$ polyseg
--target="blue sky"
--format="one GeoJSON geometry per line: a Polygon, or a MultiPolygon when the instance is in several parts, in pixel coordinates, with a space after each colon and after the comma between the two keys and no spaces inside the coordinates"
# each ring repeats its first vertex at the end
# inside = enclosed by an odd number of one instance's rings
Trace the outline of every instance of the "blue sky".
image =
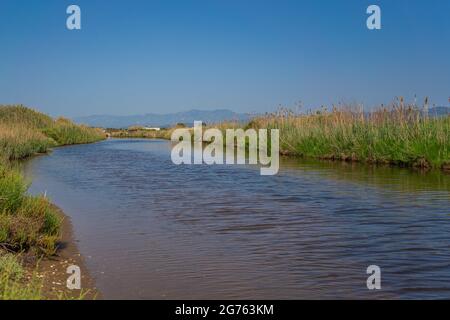
{"type": "Polygon", "coordinates": [[[0,0],[0,103],[22,103],[54,115],[77,116],[95,114],[127,114],[176,112],[194,108],[207,110],[225,108],[240,112],[261,112],[274,110],[280,105],[292,107],[300,100],[308,108],[340,102],[359,102],[368,107],[387,102],[400,95],[412,100],[415,94],[421,99],[429,94],[433,103],[447,105],[450,92],[450,0],[397,0],[393,1],[335,0],[286,1],[282,0],[186,0],[182,1],[124,0],[0,0]],[[366,28],[366,7],[377,3],[382,9],[382,30],[372,32],[366,28]],[[82,31],[66,30],[66,7],[71,4],[80,5],[82,12],[82,31]]]}

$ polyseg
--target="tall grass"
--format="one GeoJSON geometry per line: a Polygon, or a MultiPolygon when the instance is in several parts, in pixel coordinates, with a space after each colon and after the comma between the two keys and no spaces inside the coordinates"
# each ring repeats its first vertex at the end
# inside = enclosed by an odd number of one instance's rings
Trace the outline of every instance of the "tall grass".
{"type": "Polygon", "coordinates": [[[10,124],[19,124],[23,125],[27,127],[40,129],[44,128],[49,127],[53,124],[54,120],[49,116],[32,109],[26,107],[21,105],[0,105],[0,122],[10,124]]]}
{"type": "Polygon", "coordinates": [[[36,153],[46,152],[50,147],[62,145],[85,143],[89,143],[101,140],[105,138],[105,134],[102,130],[74,124],[74,123],[67,119],[61,118],[54,120],[48,116],[31,109],[18,105],[20,106],[0,106],[0,157],[10,160],[25,158],[36,153]]]}
{"type": "Polygon", "coordinates": [[[418,107],[398,102],[387,108],[381,108],[369,113],[365,113],[361,110],[349,107],[334,108],[330,111],[323,109],[316,113],[305,115],[296,114],[288,110],[282,110],[276,113],[256,118],[249,123],[249,127],[258,128],[275,128],[280,129],[280,149],[282,154],[289,154],[320,158],[342,160],[362,161],[374,163],[388,163],[408,166],[429,167],[446,167],[450,162],[450,117],[436,118],[427,117],[418,107]]]}
{"type": "Polygon", "coordinates": [[[52,125],[43,129],[42,132],[47,136],[53,139],[59,145],[83,144],[95,142],[101,140],[105,138],[105,133],[101,129],[93,128],[82,125],[77,125],[67,119],[63,118],[57,118],[52,125]]]}
{"type": "Polygon", "coordinates": [[[56,244],[59,239],[59,230],[61,222],[59,217],[52,207],[48,200],[43,197],[34,197],[27,194],[27,186],[20,174],[12,170],[1,168],[0,171],[0,243],[4,249],[17,252],[31,250],[38,254],[51,254],[55,252],[56,244]]]}
{"type": "Polygon", "coordinates": [[[27,194],[28,186],[21,175],[13,169],[8,168],[8,164],[2,164],[0,168],[0,300],[7,299],[43,299],[41,292],[42,282],[36,278],[35,274],[23,268],[18,259],[18,255],[22,252],[38,256],[54,254],[60,235],[61,219],[45,197],[34,197],[27,194]]]}
{"type": "Polygon", "coordinates": [[[21,159],[29,156],[33,154],[46,152],[49,148],[56,145],[55,141],[36,129],[27,126],[23,124],[9,124],[0,122],[0,152],[3,159],[10,160],[21,159]]]}

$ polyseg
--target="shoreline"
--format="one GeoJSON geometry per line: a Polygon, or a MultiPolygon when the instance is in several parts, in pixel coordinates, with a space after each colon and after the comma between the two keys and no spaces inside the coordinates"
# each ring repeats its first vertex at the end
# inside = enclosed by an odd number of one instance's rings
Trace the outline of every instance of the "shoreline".
{"type": "Polygon", "coordinates": [[[68,215],[64,213],[62,209],[52,203],[52,206],[62,220],[61,227],[61,238],[57,245],[57,250],[54,255],[48,256],[43,258],[38,262],[36,270],[38,278],[43,279],[42,294],[45,299],[53,300],[62,298],[65,299],[83,299],[90,300],[101,299],[101,292],[95,287],[95,282],[88,270],[85,263],[85,258],[81,254],[78,248],[71,219],[68,215]],[[81,271],[81,290],[71,290],[67,288],[66,283],[67,279],[70,275],[66,271],[69,265],[75,265],[79,267],[81,271]]]}
{"type": "MultiPolygon", "coordinates": [[[[97,300],[102,299],[101,293],[95,284],[95,280],[90,274],[86,266],[84,257],[81,253],[78,247],[71,218],[59,207],[50,201],[51,206],[55,211],[61,220],[60,235],[60,239],[57,244],[57,248],[55,254],[37,259],[31,256],[31,263],[26,263],[25,267],[31,275],[34,271],[37,277],[42,280],[42,285],[41,292],[44,299],[51,300],[67,299],[72,300],[84,299],[85,300],[97,300]],[[72,290],[67,288],[66,282],[70,274],[66,273],[67,267],[71,265],[75,265],[79,267],[81,272],[81,290],[72,290]]],[[[61,145],[50,148],[46,152],[36,153],[24,159],[17,160],[19,163],[25,161],[32,161],[34,158],[51,155],[54,149],[87,144],[85,143],[76,143],[78,144],[61,145]]],[[[97,141],[88,144],[100,143],[102,141],[97,141]]]]}
{"type": "MultiPolygon", "coordinates": [[[[80,299],[80,296],[87,300],[95,300],[102,299],[101,293],[95,285],[95,281],[88,271],[85,263],[85,259],[78,248],[71,217],[64,212],[60,207],[51,202],[51,206],[61,219],[60,238],[57,244],[57,249],[54,255],[46,256],[35,262],[27,265],[30,272],[36,272],[38,278],[43,279],[42,294],[45,299],[53,300],[61,298],[61,293],[63,299],[80,299]],[[70,274],[66,273],[67,267],[71,265],[75,265],[79,267],[81,272],[81,290],[71,290],[67,288],[66,282],[70,274]]],[[[32,161],[34,158],[51,155],[54,149],[84,144],[73,144],[67,145],[56,146],[42,153],[36,153],[26,158],[18,161],[32,161]]],[[[99,143],[102,141],[92,142],[99,143]]]]}
{"type": "MultiPolygon", "coordinates": [[[[450,164],[445,164],[439,167],[433,167],[426,164],[426,162],[422,163],[418,162],[412,162],[408,163],[399,161],[377,161],[361,160],[351,157],[341,158],[333,156],[309,156],[286,150],[279,150],[279,156],[292,159],[302,159],[318,161],[323,161],[335,163],[341,162],[344,163],[351,163],[377,167],[385,167],[406,168],[414,171],[429,172],[435,171],[445,175],[450,174],[450,164]]],[[[171,141],[171,139],[163,137],[118,136],[109,136],[108,139],[115,139],[122,140],[131,139],[158,140],[171,141]]]]}
{"type": "Polygon", "coordinates": [[[7,201],[0,201],[2,214],[0,218],[2,248],[12,255],[1,260],[9,263],[8,268],[1,270],[0,279],[2,297],[17,299],[93,299],[100,296],[93,280],[78,249],[70,217],[46,198],[31,195],[28,191],[29,183],[16,163],[42,155],[49,155],[54,148],[71,145],[78,145],[99,142],[107,137],[102,129],[78,125],[67,118],[54,118],[22,105],[0,105],[0,139],[3,143],[0,147],[1,197],[7,201]],[[70,290],[67,286],[67,281],[71,275],[67,273],[67,269],[71,264],[80,267],[81,290],[70,290]]]}

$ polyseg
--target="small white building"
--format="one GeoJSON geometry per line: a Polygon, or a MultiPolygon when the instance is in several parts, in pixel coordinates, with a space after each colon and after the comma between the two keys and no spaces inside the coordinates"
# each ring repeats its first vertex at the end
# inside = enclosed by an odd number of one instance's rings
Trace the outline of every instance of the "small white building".
{"type": "Polygon", "coordinates": [[[159,131],[162,129],[158,127],[144,127],[141,129],[145,130],[154,131],[159,131]]]}

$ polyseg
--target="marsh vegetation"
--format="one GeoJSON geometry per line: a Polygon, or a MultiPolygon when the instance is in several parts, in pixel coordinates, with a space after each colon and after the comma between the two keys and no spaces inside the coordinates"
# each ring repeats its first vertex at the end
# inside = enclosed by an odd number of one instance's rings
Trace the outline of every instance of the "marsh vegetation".
{"type": "Polygon", "coordinates": [[[40,291],[41,282],[31,275],[25,276],[26,271],[22,266],[18,258],[20,253],[39,257],[54,254],[60,237],[61,218],[45,196],[32,196],[27,194],[28,184],[10,162],[31,156],[37,153],[47,152],[51,147],[73,144],[94,142],[106,138],[102,130],[77,125],[66,119],[60,118],[55,120],[44,114],[22,106],[0,106],[0,299],[25,299],[42,298],[40,291]]]}
{"type": "MultiPolygon", "coordinates": [[[[376,164],[383,164],[430,169],[450,170],[450,116],[428,116],[426,106],[420,107],[414,104],[406,104],[401,98],[388,106],[382,106],[371,111],[367,112],[358,107],[347,105],[336,106],[330,109],[324,107],[314,112],[300,113],[287,109],[281,109],[277,112],[256,116],[247,123],[228,121],[208,125],[208,128],[217,128],[223,131],[230,129],[280,129],[280,154],[285,155],[309,158],[361,162],[376,164]]],[[[179,127],[175,127],[158,131],[148,131],[135,128],[117,130],[113,129],[108,130],[112,137],[125,138],[152,138],[169,139],[174,129],[179,127]]]]}
{"type": "Polygon", "coordinates": [[[406,105],[400,102],[387,107],[381,107],[369,113],[348,106],[331,108],[331,110],[323,109],[314,113],[303,115],[296,114],[288,110],[284,110],[253,119],[247,126],[254,128],[278,128],[280,132],[280,152],[284,154],[324,159],[355,161],[427,168],[439,168],[448,169],[450,164],[450,116],[430,117],[415,105],[406,105]]]}

